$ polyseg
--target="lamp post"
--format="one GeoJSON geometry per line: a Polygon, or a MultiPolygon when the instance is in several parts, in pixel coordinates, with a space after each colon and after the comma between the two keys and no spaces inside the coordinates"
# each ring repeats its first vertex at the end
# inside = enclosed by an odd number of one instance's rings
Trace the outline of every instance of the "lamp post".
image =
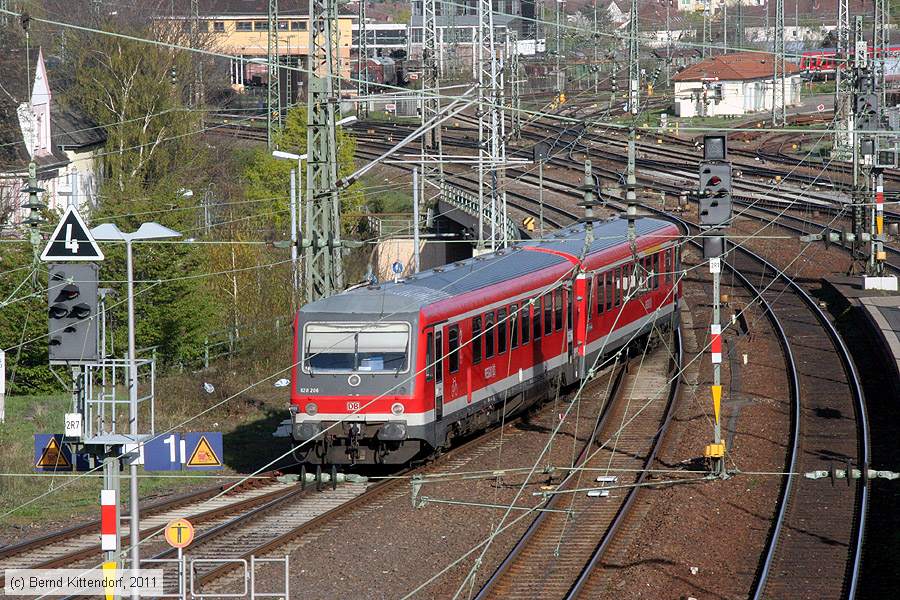
{"type": "MultiPolygon", "coordinates": [[[[128,329],[128,368],[129,376],[130,434],[133,438],[133,442],[137,444],[139,434],[137,421],[138,415],[137,387],[138,383],[135,343],[134,287],[132,243],[136,241],[177,238],[183,234],[153,222],[141,224],[137,231],[129,233],[122,232],[115,224],[109,223],[102,224],[90,230],[94,239],[102,241],[124,241],[126,246],[128,329]]],[[[137,466],[134,460],[130,466],[130,536],[132,569],[140,569],[139,554],[140,529],[137,466]]],[[[135,591],[132,597],[136,599],[140,595],[135,591]]]]}
{"type": "Polygon", "coordinates": [[[302,221],[301,217],[302,171],[302,161],[307,158],[307,154],[300,155],[278,150],[272,151],[272,156],[277,159],[297,161],[296,176],[294,170],[291,171],[290,184],[291,241],[292,286],[294,294],[295,309],[300,287],[298,264],[298,234],[302,221]]]}

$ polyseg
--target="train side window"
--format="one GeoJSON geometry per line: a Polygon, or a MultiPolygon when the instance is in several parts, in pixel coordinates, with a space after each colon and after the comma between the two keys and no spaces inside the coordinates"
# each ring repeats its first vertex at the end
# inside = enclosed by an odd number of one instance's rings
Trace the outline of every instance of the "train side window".
{"type": "Polygon", "coordinates": [[[435,379],[437,383],[441,383],[443,378],[443,335],[441,331],[436,332],[435,340],[434,353],[437,359],[435,363],[435,379]]]}
{"type": "Polygon", "coordinates": [[[531,314],[531,305],[524,301],[522,306],[520,324],[521,322],[522,347],[529,343],[529,336],[531,324],[530,322],[531,314]]]}
{"type": "Polygon", "coordinates": [[[671,248],[664,251],[664,269],[665,285],[671,285],[673,280],[674,271],[672,259],[675,250],[671,248]]]}
{"type": "Polygon", "coordinates": [[[614,306],[618,306],[621,304],[623,283],[622,276],[622,268],[616,268],[614,274],[614,306]]]}
{"type": "MultiPolygon", "coordinates": [[[[544,332],[552,332],[552,293],[550,292],[544,295],[543,300],[544,321],[543,328],[544,332]]],[[[536,331],[535,339],[541,336],[539,332],[540,327],[538,327],[536,331]]]]}
{"type": "Polygon", "coordinates": [[[495,352],[495,339],[496,333],[495,320],[495,316],[493,312],[489,312],[485,317],[484,337],[485,357],[487,359],[493,357],[495,352]]]}
{"type": "Polygon", "coordinates": [[[573,327],[573,319],[574,297],[575,296],[574,289],[566,289],[566,308],[567,312],[566,319],[566,326],[567,330],[571,331],[573,327]]]}
{"type": "Polygon", "coordinates": [[[661,253],[656,253],[651,256],[651,269],[652,273],[651,282],[652,280],[651,287],[653,289],[659,289],[659,275],[661,263],[661,253]]]}
{"type": "Polygon", "coordinates": [[[586,290],[587,296],[585,305],[587,309],[588,317],[589,319],[592,313],[593,305],[594,282],[595,278],[592,276],[587,279],[586,286],[586,290]]]}
{"type": "Polygon", "coordinates": [[[533,324],[532,338],[536,341],[541,338],[542,332],[541,321],[542,323],[541,300],[543,300],[544,306],[544,320],[547,321],[546,316],[550,314],[547,310],[549,295],[542,297],[542,299],[538,298],[534,306],[532,325],[533,324]]]}
{"type": "Polygon", "coordinates": [[[562,329],[563,323],[563,290],[558,288],[554,293],[554,303],[555,325],[555,330],[558,331],[562,329]]]}
{"type": "Polygon", "coordinates": [[[518,338],[520,318],[518,311],[518,307],[515,303],[510,306],[510,311],[511,345],[511,349],[518,347],[518,338]]]}
{"type": "Polygon", "coordinates": [[[607,271],[604,275],[604,302],[605,310],[609,312],[613,306],[615,290],[614,287],[614,275],[613,271],[607,271]]]}
{"type": "Polygon", "coordinates": [[[426,381],[430,381],[434,379],[434,333],[428,332],[426,338],[426,368],[425,366],[426,381]]]}
{"type": "Polygon", "coordinates": [[[499,309],[497,312],[497,354],[503,354],[507,348],[507,313],[506,309],[499,309]]]}
{"type": "Polygon", "coordinates": [[[452,326],[448,332],[448,369],[450,373],[456,373],[459,369],[459,326],[452,326]]]}
{"type": "Polygon", "coordinates": [[[482,319],[480,316],[472,318],[472,363],[477,364],[481,362],[482,356],[482,319]]]}

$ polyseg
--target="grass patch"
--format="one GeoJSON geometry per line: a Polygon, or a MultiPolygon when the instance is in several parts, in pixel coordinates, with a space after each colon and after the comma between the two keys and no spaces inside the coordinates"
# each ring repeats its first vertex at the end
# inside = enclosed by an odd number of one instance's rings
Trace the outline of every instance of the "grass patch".
{"type": "MultiPolygon", "coordinates": [[[[291,330],[286,326],[277,338],[272,338],[232,360],[222,360],[207,371],[161,377],[156,384],[157,432],[165,431],[234,395],[243,392],[176,430],[180,432],[199,431],[222,431],[224,435],[224,469],[203,474],[231,475],[253,471],[289,449],[288,441],[270,436],[280,421],[288,416],[289,388],[273,388],[274,381],[290,374],[284,372],[246,391],[247,386],[290,366],[291,330]],[[201,388],[205,381],[213,384],[216,391],[209,395],[201,388]]],[[[48,522],[61,522],[61,526],[73,518],[95,517],[99,515],[99,491],[103,485],[99,471],[77,479],[70,476],[19,476],[33,474],[33,437],[35,433],[60,433],[63,428],[63,415],[71,409],[71,399],[66,392],[47,396],[13,396],[6,399],[6,422],[0,427],[0,515],[40,495],[51,493],[3,518],[3,525],[20,529],[48,522]]],[[[214,485],[217,481],[206,476],[171,478],[139,470],[141,498],[176,490],[181,491],[214,485]]],[[[123,471],[122,497],[127,499],[127,471],[123,471]]]]}

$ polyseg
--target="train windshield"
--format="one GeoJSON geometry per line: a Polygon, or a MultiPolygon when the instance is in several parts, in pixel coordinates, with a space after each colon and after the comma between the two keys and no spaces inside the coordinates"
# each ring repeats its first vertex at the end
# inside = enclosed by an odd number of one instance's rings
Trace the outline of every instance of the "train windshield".
{"type": "Polygon", "coordinates": [[[308,372],[402,372],[407,371],[410,327],[408,323],[308,323],[304,329],[304,370],[308,372]]]}

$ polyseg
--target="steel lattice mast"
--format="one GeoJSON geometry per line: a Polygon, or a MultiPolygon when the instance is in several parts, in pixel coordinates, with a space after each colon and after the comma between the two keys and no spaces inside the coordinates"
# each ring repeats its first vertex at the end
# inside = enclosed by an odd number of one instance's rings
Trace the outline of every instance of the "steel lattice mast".
{"type": "Polygon", "coordinates": [[[773,126],[784,126],[786,122],[785,89],[786,71],[784,30],[785,26],[784,17],[784,0],[776,0],[776,15],[774,33],[773,101],[772,112],[772,120],[773,126]]]}
{"type": "MultiPolygon", "coordinates": [[[[422,123],[423,127],[440,113],[440,63],[438,55],[438,35],[436,11],[436,0],[422,0],[423,41],[422,60],[423,73],[422,82],[422,123]]],[[[443,187],[442,149],[441,128],[437,126],[427,130],[423,136],[421,153],[422,167],[421,192],[420,196],[422,204],[427,207],[439,198],[443,187]]]]}
{"type": "Polygon", "coordinates": [[[886,106],[886,85],[885,60],[887,56],[890,43],[888,26],[889,22],[889,0],[874,0],[873,46],[874,70],[880,97],[880,114],[886,106]]]}
{"type": "Polygon", "coordinates": [[[837,0],[838,6],[838,19],[836,31],[837,43],[835,107],[835,128],[833,140],[833,153],[839,155],[845,155],[850,142],[849,137],[852,124],[852,111],[851,107],[853,91],[853,79],[849,71],[850,47],[851,33],[849,15],[849,0],[837,0]]]}
{"type": "Polygon", "coordinates": [[[555,65],[556,75],[556,87],[557,101],[559,102],[564,97],[566,84],[565,77],[565,71],[562,65],[563,49],[563,39],[561,25],[562,14],[564,11],[563,5],[565,0],[557,0],[556,4],[555,23],[555,47],[556,61],[555,65]]]}
{"type": "Polygon", "coordinates": [[[478,85],[479,145],[479,204],[478,249],[484,249],[484,239],[485,163],[490,164],[491,240],[491,249],[496,248],[497,207],[499,199],[498,165],[505,160],[505,147],[503,143],[501,128],[503,122],[501,97],[502,93],[501,75],[495,51],[493,10],[491,0],[478,0],[477,13],[479,23],[476,29],[476,54],[478,85]]]}
{"type": "MultiPolygon", "coordinates": [[[[194,106],[200,106],[203,102],[203,64],[200,56],[193,61],[194,71],[194,78],[192,88],[191,101],[194,106]]],[[[200,21],[199,0],[191,0],[191,44],[193,48],[199,48],[200,42],[200,21]]]]}
{"type": "Polygon", "coordinates": [[[711,43],[711,21],[710,0],[704,0],[703,6],[702,41],[701,53],[703,58],[705,58],[710,54],[709,47],[711,43]]]}
{"type": "Polygon", "coordinates": [[[521,73],[521,66],[520,55],[518,45],[518,34],[514,31],[509,31],[508,36],[508,59],[510,94],[510,113],[511,135],[514,138],[519,139],[521,136],[522,121],[521,116],[521,92],[523,80],[521,73]]]}
{"type": "Polygon", "coordinates": [[[334,81],[338,27],[336,0],[310,0],[310,8],[307,116],[307,162],[304,231],[304,274],[307,303],[328,296],[343,289],[343,269],[341,255],[340,201],[336,186],[337,178],[336,126],[335,111],[337,104],[334,81]]]}
{"type": "Polygon", "coordinates": [[[368,47],[365,0],[358,0],[358,36],[357,59],[357,114],[358,118],[363,119],[368,117],[369,95],[369,84],[368,77],[369,73],[368,64],[368,47]]]}
{"type": "Polygon", "coordinates": [[[267,109],[267,143],[270,150],[273,146],[273,131],[281,127],[281,103],[278,37],[278,0],[268,0],[267,46],[267,74],[268,78],[267,109]]]}
{"type": "Polygon", "coordinates": [[[629,129],[627,152],[626,185],[626,196],[628,224],[628,236],[632,252],[636,252],[635,218],[637,209],[635,163],[636,165],[636,121],[639,109],[640,72],[639,61],[640,57],[639,52],[638,37],[639,33],[637,0],[632,0],[631,4],[629,28],[629,49],[628,53],[629,69],[628,109],[632,117],[629,129]]]}
{"type": "Polygon", "coordinates": [[[638,39],[639,35],[638,13],[637,0],[631,0],[631,6],[628,39],[629,83],[629,110],[632,115],[638,115],[639,109],[640,71],[639,60],[640,56],[638,39]]]}

